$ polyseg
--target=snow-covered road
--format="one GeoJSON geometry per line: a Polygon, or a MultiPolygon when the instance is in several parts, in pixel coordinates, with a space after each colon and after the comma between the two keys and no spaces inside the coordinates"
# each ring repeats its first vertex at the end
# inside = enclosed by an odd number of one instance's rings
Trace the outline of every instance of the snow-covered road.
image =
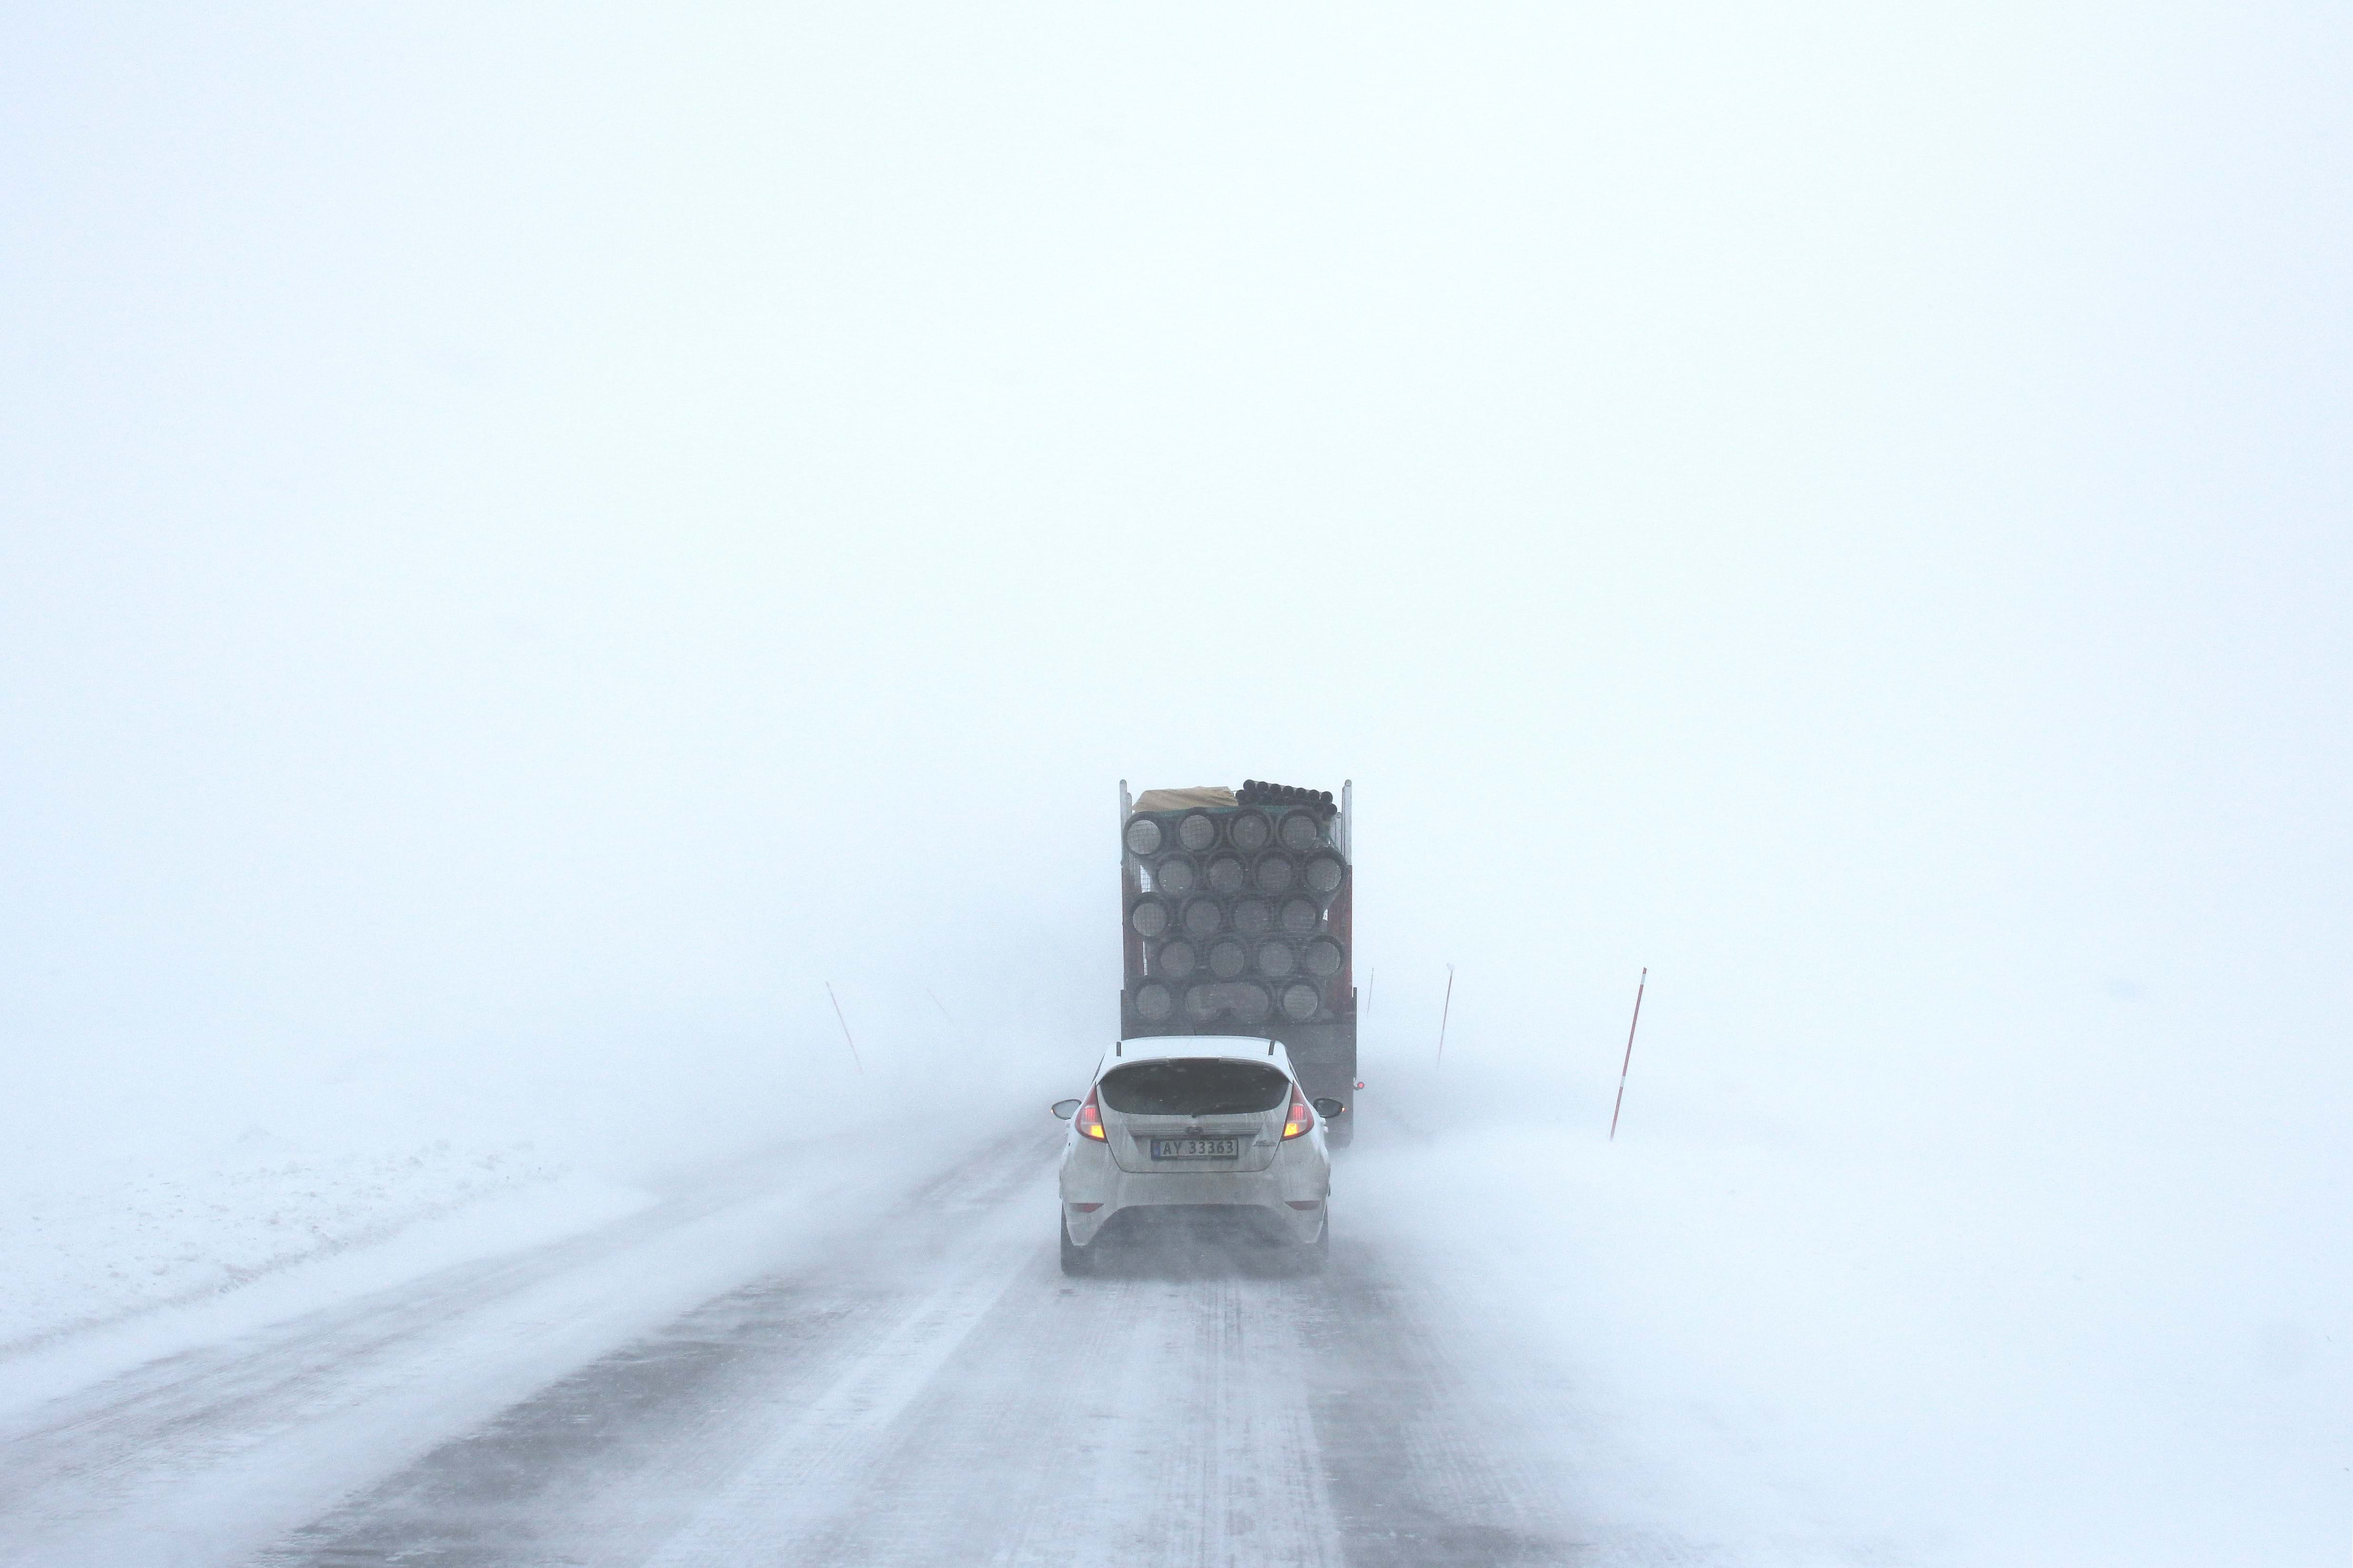
{"type": "Polygon", "coordinates": [[[1324,1278],[1275,1277],[1241,1258],[1177,1267],[1149,1259],[1113,1278],[1065,1280],[1050,1244],[1055,1128],[1013,1132],[976,1148],[911,1192],[888,1194],[783,1156],[751,1161],[643,1213],[556,1244],[457,1268],[133,1369],[11,1416],[0,1483],[0,1561],[26,1564],[552,1564],[1124,1563],[1351,1564],[1588,1561],[1543,1444],[1525,1441],[1534,1384],[1487,1377],[1477,1329],[1365,1237],[1344,1237],[1324,1278]],[[862,1217],[848,1226],[811,1223],[818,1210],[862,1217]]]}

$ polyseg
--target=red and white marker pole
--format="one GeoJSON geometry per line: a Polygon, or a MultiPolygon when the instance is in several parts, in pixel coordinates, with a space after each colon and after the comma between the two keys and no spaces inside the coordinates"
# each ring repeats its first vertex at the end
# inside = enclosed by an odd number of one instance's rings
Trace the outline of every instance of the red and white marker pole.
{"type": "Polygon", "coordinates": [[[1621,1066],[1621,1075],[1609,1129],[1609,1141],[1613,1142],[1622,1103],[1627,1076],[1630,1066],[1630,1056],[1647,979],[1647,966],[1643,966],[1638,984],[1638,990],[1624,1057],[1621,1066]]]}

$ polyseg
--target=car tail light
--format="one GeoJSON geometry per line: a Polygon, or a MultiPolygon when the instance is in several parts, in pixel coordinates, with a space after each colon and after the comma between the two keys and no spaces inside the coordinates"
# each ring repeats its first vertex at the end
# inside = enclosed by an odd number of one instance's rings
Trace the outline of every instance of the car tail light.
{"type": "MultiPolygon", "coordinates": [[[[1282,1135],[1284,1141],[1303,1135],[1314,1126],[1314,1114],[1308,1105],[1303,1096],[1303,1091],[1294,1084],[1290,1106],[1282,1135]]],[[[1088,1112],[1083,1106],[1079,1113],[1082,1119],[1088,1112]]]]}
{"type": "MultiPolygon", "coordinates": [[[[1073,1117],[1074,1124],[1080,1135],[1099,1141],[1107,1142],[1107,1135],[1101,1121],[1097,1101],[1097,1089],[1092,1089],[1073,1117]]],[[[1294,1111],[1299,1108],[1294,1099],[1294,1111]]]]}

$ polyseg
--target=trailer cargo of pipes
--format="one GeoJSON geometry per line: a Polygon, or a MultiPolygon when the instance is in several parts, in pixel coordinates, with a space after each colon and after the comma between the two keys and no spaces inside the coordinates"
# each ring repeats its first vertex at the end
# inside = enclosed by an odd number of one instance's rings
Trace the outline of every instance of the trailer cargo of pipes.
{"type": "MultiPolygon", "coordinates": [[[[1333,793],[1250,780],[1238,790],[1222,786],[1147,790],[1132,798],[1122,782],[1123,1038],[1179,1035],[1240,1036],[1282,1040],[1310,1094],[1354,1102],[1356,1068],[1356,1000],[1353,979],[1352,783],[1333,793]]],[[[1331,1129],[1335,1140],[1345,1142],[1352,1118],[1331,1129]]]]}

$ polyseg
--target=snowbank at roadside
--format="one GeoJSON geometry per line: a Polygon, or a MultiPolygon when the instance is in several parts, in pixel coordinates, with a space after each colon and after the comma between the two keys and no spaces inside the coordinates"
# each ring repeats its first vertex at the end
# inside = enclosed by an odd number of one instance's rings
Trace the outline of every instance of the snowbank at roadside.
{"type": "MultiPolygon", "coordinates": [[[[1009,1095],[1040,1107],[1062,1090],[1065,1073],[1019,1038],[975,1049],[970,1036],[902,1038],[881,1030],[861,1069],[835,1041],[745,1057],[724,1043],[660,1040],[596,1044],[508,1058],[451,1047],[261,1068],[224,1050],[170,1059],[154,1048],[97,1059],[56,1047],[26,1047],[11,1067],[11,1095],[0,1100],[0,1356],[16,1367],[28,1352],[104,1327],[201,1316],[246,1324],[256,1311],[298,1311],[334,1292],[379,1288],[452,1262],[539,1245],[633,1213],[716,1163],[808,1135],[814,1106],[892,1103],[898,1131],[952,1148],[972,1134],[973,1106],[995,1107],[1009,1095]],[[239,1304],[222,1312],[164,1312],[224,1300],[239,1304]]],[[[904,1148],[869,1152],[878,1171],[903,1165],[904,1148]]]]}
{"type": "Polygon", "coordinates": [[[1364,1140],[1339,1173],[1339,1226],[1406,1255],[1509,1345],[1513,1377],[1556,1369],[1529,1438],[1564,1448],[1560,1468],[1592,1488],[1581,1507],[1610,1540],[1676,1540],[1692,1563],[2150,1565],[2269,1564],[2342,1555],[2344,1479],[2353,1450],[2340,1415],[2353,1398],[2353,1267],[2308,1245],[2329,1194],[2243,1176],[2226,1193],[2211,1166],[2164,1180],[2155,1159],[2131,1160],[2129,1134],[2024,1161],[1968,1157],[1966,1148],[1811,1147],[1788,1139],[1715,1140],[1644,1131],[1606,1144],[1598,1124],[1571,1129],[1496,1120],[1506,1087],[1468,1073],[1448,1082],[1403,1075],[1394,1115],[1368,1104],[1364,1140]]]}
{"type": "Polygon", "coordinates": [[[0,1185],[0,1253],[10,1264],[0,1275],[0,1354],[22,1351],[69,1332],[115,1323],[148,1310],[211,1300],[316,1260],[388,1241],[424,1223],[467,1211],[519,1210],[517,1244],[543,1239],[550,1225],[622,1213],[643,1198],[535,1152],[531,1146],[469,1147],[442,1139],[364,1149],[321,1148],[256,1125],[216,1145],[162,1146],[142,1157],[57,1161],[0,1185]]]}

